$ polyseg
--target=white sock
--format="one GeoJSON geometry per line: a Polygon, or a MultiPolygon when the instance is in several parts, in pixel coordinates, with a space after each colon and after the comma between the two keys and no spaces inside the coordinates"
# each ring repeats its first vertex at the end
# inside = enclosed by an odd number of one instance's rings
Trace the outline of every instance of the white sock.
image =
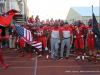
{"type": "Polygon", "coordinates": [[[80,58],[80,56],[76,57],[79,58],[80,58]]]}
{"type": "Polygon", "coordinates": [[[1,47],[2,49],[2,46],[1,47]]]}
{"type": "Polygon", "coordinates": [[[82,59],[84,59],[84,56],[82,56],[82,59]]]}

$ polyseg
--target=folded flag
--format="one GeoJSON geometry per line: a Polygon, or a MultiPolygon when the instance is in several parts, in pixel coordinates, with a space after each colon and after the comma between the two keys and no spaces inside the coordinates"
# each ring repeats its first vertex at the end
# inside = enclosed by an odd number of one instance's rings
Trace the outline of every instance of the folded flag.
{"type": "Polygon", "coordinates": [[[29,44],[31,44],[31,46],[33,46],[38,49],[42,49],[42,43],[41,42],[33,41],[33,38],[30,30],[26,30],[28,29],[22,27],[19,25],[15,25],[17,33],[18,33],[19,37],[23,39],[23,40],[29,44]]]}

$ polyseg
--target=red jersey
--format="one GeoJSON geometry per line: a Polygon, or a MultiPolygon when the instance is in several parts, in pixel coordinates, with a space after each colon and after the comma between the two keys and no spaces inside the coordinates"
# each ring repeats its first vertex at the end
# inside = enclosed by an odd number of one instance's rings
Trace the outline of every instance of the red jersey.
{"type": "Polygon", "coordinates": [[[40,22],[39,18],[35,18],[36,23],[40,22]]]}
{"type": "Polygon", "coordinates": [[[0,41],[1,39],[2,29],[0,29],[0,41]]]}
{"type": "Polygon", "coordinates": [[[56,28],[55,29],[55,25],[54,27],[50,28],[50,31],[52,31],[51,36],[53,38],[59,38],[59,33],[61,33],[61,28],[60,27],[56,28]]]}
{"type": "Polygon", "coordinates": [[[86,29],[86,26],[78,26],[80,27],[76,26],[75,25],[74,29],[76,32],[76,37],[79,37],[83,35],[84,33],[84,29],[86,29]]]}
{"type": "Polygon", "coordinates": [[[91,37],[92,37],[92,26],[88,26],[87,28],[88,32],[88,38],[91,37]]]}
{"type": "Polygon", "coordinates": [[[29,23],[34,23],[34,18],[29,18],[29,23]]]}
{"type": "Polygon", "coordinates": [[[47,26],[45,26],[41,28],[39,26],[38,31],[41,35],[44,34],[46,33],[44,31],[48,29],[47,26]]]}

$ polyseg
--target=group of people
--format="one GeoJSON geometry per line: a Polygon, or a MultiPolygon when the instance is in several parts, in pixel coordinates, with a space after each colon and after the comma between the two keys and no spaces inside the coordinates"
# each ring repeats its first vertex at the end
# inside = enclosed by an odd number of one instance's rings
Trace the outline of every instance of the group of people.
{"type": "MultiPolygon", "coordinates": [[[[42,51],[45,50],[46,54],[46,59],[49,59],[49,51],[51,51],[51,61],[56,60],[58,55],[58,48],[60,48],[60,53],[59,60],[62,60],[63,58],[63,54],[65,46],[66,48],[66,60],[70,59],[69,58],[70,51],[73,47],[74,43],[75,45],[77,54],[77,58],[75,58],[75,60],[79,60],[80,58],[80,51],[82,54],[82,58],[83,62],[85,60],[84,57],[85,50],[84,48],[85,44],[88,44],[89,54],[89,59],[85,61],[89,62],[92,61],[92,53],[94,57],[94,63],[97,63],[97,50],[95,47],[94,49],[95,35],[92,30],[92,19],[89,19],[88,24],[88,26],[86,26],[82,20],[78,20],[71,24],[67,24],[69,23],[64,21],[65,20],[61,20],[59,19],[54,21],[53,18],[49,21],[47,18],[46,22],[44,21],[41,22],[38,15],[35,19],[34,21],[33,15],[30,19],[29,17],[29,22],[21,23],[19,25],[24,28],[26,28],[26,29],[31,31],[34,41],[37,41],[42,43],[43,47],[42,49],[38,49],[32,46],[26,42],[21,38],[19,36],[16,30],[16,27],[15,26],[11,26],[11,29],[7,30],[12,33],[10,34],[13,35],[8,38],[13,39],[13,37],[16,37],[15,44],[14,42],[15,46],[15,50],[19,50],[18,49],[20,50],[18,51],[23,53],[19,56],[22,57],[24,56],[24,51],[26,51],[27,52],[29,56],[28,56],[30,59],[32,51],[34,51],[34,49],[37,53],[38,51],[39,56],[38,56],[39,58],[42,57],[42,51]]],[[[1,59],[2,57],[2,51],[0,50],[1,51],[0,55],[1,57],[0,59],[1,63],[5,65],[1,59]]],[[[100,52],[98,48],[98,53],[100,56],[100,52]]],[[[9,66],[10,65],[6,65],[6,67],[5,68],[9,66]]],[[[1,29],[0,31],[1,33],[1,29]]],[[[10,41],[9,43],[11,43],[10,41]]],[[[0,41],[1,42],[1,39],[0,41]]],[[[0,45],[1,47],[1,44],[0,45]]]]}
{"type": "MultiPolygon", "coordinates": [[[[74,48],[72,46],[75,44],[77,54],[77,58],[75,58],[75,60],[79,60],[80,58],[80,51],[82,54],[82,59],[84,62],[85,58],[84,60],[85,51],[84,46],[85,48],[85,44],[88,44],[89,54],[89,59],[86,61],[88,62],[92,61],[92,53],[94,57],[94,63],[97,63],[97,49],[94,49],[95,34],[92,31],[92,19],[89,19],[88,24],[88,26],[86,26],[82,20],[78,20],[73,23],[69,25],[68,22],[63,21],[65,20],[61,20],[59,19],[54,21],[53,18],[49,21],[47,18],[46,22],[44,21],[40,22],[40,20],[38,16],[37,16],[35,20],[32,18],[33,16],[30,18],[29,19],[29,24],[28,22],[22,23],[20,23],[21,26],[31,31],[34,39],[36,41],[42,42],[43,47],[46,52],[46,59],[50,58],[49,57],[49,51],[51,51],[51,59],[52,61],[57,59],[58,53],[58,48],[62,49],[60,51],[60,55],[59,60],[63,59],[63,54],[65,46],[66,48],[66,60],[68,60],[69,59],[70,49],[74,48]]],[[[30,45],[27,45],[29,44],[24,42],[26,41],[22,40],[24,39],[18,38],[16,40],[19,44],[20,51],[22,51],[22,55],[20,57],[24,56],[24,50],[25,50],[29,53],[29,57],[31,57],[31,52],[34,48],[37,51],[39,51],[39,56],[38,56],[39,58],[42,57],[42,51],[44,50],[40,49],[39,50],[35,48],[30,45]],[[19,39],[19,41],[17,40],[19,39]]],[[[100,56],[100,52],[98,49],[98,53],[100,56]]],[[[15,46],[16,48],[18,47],[16,46],[15,46]]]]}

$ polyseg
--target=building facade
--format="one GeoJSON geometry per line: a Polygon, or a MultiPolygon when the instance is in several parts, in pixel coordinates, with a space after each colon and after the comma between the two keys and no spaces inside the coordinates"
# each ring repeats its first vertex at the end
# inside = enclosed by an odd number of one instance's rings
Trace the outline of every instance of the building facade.
{"type": "MultiPolygon", "coordinates": [[[[67,21],[70,23],[68,24],[72,23],[77,20],[83,20],[83,22],[87,25],[89,23],[87,23],[89,19],[92,19],[92,7],[71,7],[66,18],[66,22],[67,21]]],[[[94,7],[93,10],[94,13],[98,22],[99,22],[99,7],[94,7]]]]}

